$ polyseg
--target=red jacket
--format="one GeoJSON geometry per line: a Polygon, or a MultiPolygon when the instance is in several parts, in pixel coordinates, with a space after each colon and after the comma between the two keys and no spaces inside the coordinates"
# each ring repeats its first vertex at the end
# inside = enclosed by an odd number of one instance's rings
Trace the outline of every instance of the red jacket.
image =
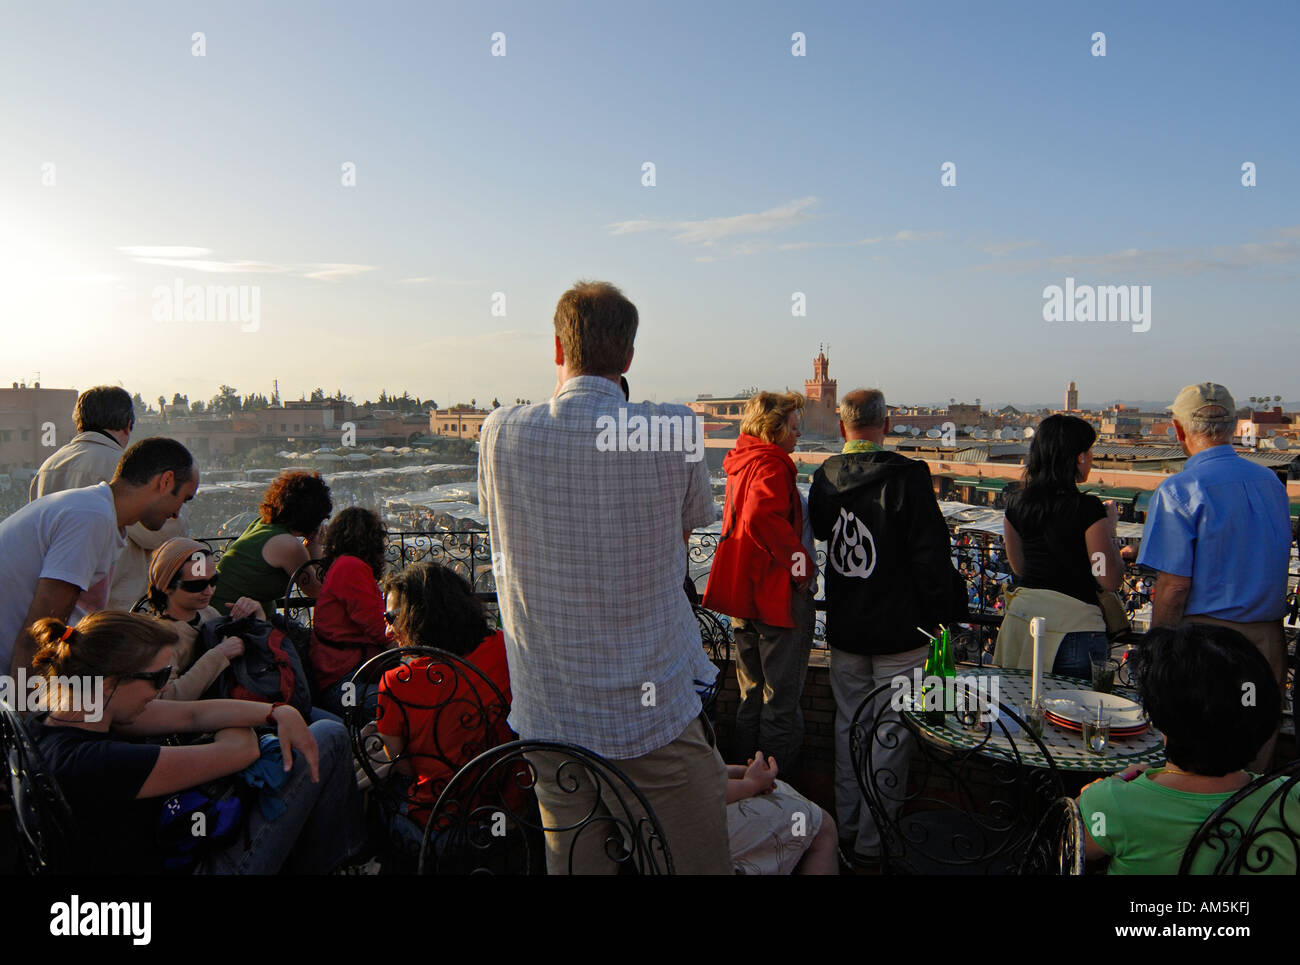
{"type": "Polygon", "coordinates": [[[802,512],[794,464],[783,448],[743,433],[736,446],[722,462],[727,477],[722,529],[702,605],[733,617],[755,619],[772,626],[793,627],[791,606],[794,581],[812,574],[814,565],[802,544],[802,512]]]}

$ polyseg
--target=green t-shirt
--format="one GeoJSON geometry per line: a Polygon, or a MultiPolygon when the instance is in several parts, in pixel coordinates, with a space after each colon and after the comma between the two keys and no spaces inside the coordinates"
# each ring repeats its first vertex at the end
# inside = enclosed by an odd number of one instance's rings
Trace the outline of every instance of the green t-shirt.
{"type": "Polygon", "coordinates": [[[244,595],[260,603],[268,615],[273,611],[273,602],[285,595],[290,576],[284,570],[267,563],[261,554],[266,542],[275,536],[290,533],[284,525],[263,523],[260,519],[250,524],[243,534],[228,547],[218,562],[217,571],[220,578],[210,604],[224,616],[229,612],[226,606],[244,595]]]}
{"type": "MultiPolygon", "coordinates": [[[[1129,783],[1113,776],[1083,790],[1080,799],[1085,828],[1099,847],[1111,856],[1109,874],[1176,875],[1189,840],[1212,812],[1236,792],[1196,793],[1166,787],[1151,780],[1165,769],[1151,768],[1129,783]]],[[[1267,874],[1296,874],[1295,849],[1280,834],[1256,838],[1256,845],[1272,846],[1275,856],[1267,874]]],[[[1231,817],[1245,828],[1266,802],[1270,790],[1286,780],[1280,777],[1234,808],[1231,817]]],[[[1193,874],[1209,874],[1222,851],[1207,844],[1200,848],[1191,870],[1193,874]]],[[[1286,805],[1289,826],[1300,829],[1300,801],[1294,791],[1286,805]]],[[[1260,828],[1277,825],[1276,817],[1261,822],[1260,828]]],[[[1270,810],[1277,814],[1277,801],[1270,810]]]]}

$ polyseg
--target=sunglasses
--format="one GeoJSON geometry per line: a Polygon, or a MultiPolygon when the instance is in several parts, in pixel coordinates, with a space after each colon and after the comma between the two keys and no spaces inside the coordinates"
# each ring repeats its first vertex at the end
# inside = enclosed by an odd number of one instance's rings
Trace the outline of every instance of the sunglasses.
{"type": "Polygon", "coordinates": [[[387,610],[383,614],[386,624],[390,625],[394,625],[397,615],[397,611],[387,610]]]}
{"type": "Polygon", "coordinates": [[[174,669],[170,664],[156,671],[150,672],[125,673],[118,676],[127,679],[148,681],[155,690],[162,690],[167,684],[171,678],[174,669]]]}
{"type": "Polygon", "coordinates": [[[215,587],[218,582],[218,576],[215,575],[209,579],[202,579],[182,580],[173,585],[187,592],[194,593],[202,592],[209,587],[215,587]]]}

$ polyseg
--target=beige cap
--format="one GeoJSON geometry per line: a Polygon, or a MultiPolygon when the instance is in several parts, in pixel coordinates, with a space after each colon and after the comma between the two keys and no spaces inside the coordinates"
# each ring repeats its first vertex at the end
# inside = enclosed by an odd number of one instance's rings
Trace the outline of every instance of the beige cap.
{"type": "Polygon", "coordinates": [[[1236,422],[1236,405],[1230,393],[1223,385],[1210,382],[1204,382],[1184,387],[1169,408],[1176,420],[1187,429],[1198,415],[1202,418],[1222,422],[1236,422]],[[1215,412],[1203,413],[1199,411],[1210,406],[1219,407],[1223,410],[1222,414],[1215,412]]]}

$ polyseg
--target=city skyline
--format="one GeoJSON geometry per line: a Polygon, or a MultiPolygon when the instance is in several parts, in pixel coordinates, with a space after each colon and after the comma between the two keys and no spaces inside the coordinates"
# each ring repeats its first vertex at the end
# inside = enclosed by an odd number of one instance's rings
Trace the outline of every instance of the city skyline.
{"type": "Polygon", "coordinates": [[[1257,391],[1300,399],[1292,356],[1300,238],[1300,134],[1284,122],[1298,71],[1290,49],[1300,11],[1266,3],[1251,17],[1209,4],[1096,5],[1086,10],[1015,7],[1013,18],[944,3],[920,12],[829,4],[791,13],[773,2],[712,8],[666,3],[654,17],[588,5],[393,5],[359,19],[348,5],[119,6],[71,5],[0,11],[4,110],[0,112],[0,290],[5,291],[0,379],[67,387],[119,382],[148,401],[176,392],[209,399],[221,383],[266,394],[277,377],[285,399],[341,387],[360,401],[396,387],[440,402],[548,397],[554,385],[551,315],[559,294],[582,276],[612,280],[640,307],[641,325],[629,378],[635,396],[683,400],[749,385],[798,388],[821,341],[841,386],[880,385],[893,402],[1059,405],[1067,381],[1079,382],[1083,406],[1124,398],[1171,400],[1183,384],[1209,379],[1228,385],[1240,404],[1257,391]],[[1148,321],[1045,321],[1046,290],[1141,290],[1148,321]],[[183,320],[194,287],[211,316],[213,288],[233,290],[221,307],[258,318],[183,320]]]}

